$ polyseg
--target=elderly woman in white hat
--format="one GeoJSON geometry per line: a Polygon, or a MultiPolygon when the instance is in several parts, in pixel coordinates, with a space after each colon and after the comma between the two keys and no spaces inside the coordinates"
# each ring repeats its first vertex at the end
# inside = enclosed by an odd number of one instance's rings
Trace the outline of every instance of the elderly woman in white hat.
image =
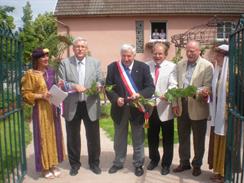
{"type": "Polygon", "coordinates": [[[226,136],[226,102],[228,73],[228,66],[229,68],[228,62],[229,58],[228,57],[229,45],[223,44],[215,48],[215,58],[216,62],[214,72],[212,83],[212,102],[210,103],[211,127],[210,145],[209,152],[209,168],[213,170],[214,175],[210,179],[214,182],[224,182],[224,170],[225,158],[226,136]]]}

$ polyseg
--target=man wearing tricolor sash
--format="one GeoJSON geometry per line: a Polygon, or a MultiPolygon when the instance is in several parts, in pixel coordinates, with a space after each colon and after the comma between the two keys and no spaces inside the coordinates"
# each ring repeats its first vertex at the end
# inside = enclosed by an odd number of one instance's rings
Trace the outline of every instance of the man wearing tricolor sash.
{"type": "Polygon", "coordinates": [[[121,60],[111,63],[108,67],[106,81],[106,85],[114,85],[113,90],[107,93],[108,98],[112,104],[111,111],[111,116],[114,122],[115,133],[114,138],[114,144],[115,158],[112,166],[109,170],[109,173],[116,173],[120,169],[122,169],[126,157],[127,147],[128,125],[130,120],[131,132],[132,130],[133,156],[133,164],[135,168],[135,175],[140,177],[144,173],[143,169],[144,159],[144,114],[146,111],[144,106],[140,104],[136,107],[131,105],[130,104],[141,96],[145,98],[149,98],[153,95],[154,91],[154,87],[153,80],[150,74],[149,66],[142,62],[135,60],[134,59],[136,52],[134,46],[129,44],[124,44],[121,48],[121,60]]]}

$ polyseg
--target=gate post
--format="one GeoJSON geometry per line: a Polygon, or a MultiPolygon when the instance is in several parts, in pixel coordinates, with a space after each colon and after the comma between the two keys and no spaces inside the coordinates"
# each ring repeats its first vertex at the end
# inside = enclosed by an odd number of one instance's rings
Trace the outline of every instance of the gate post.
{"type": "Polygon", "coordinates": [[[228,112],[228,124],[226,152],[225,169],[225,183],[243,183],[244,181],[244,135],[243,131],[244,127],[244,66],[244,18],[243,14],[241,19],[240,19],[235,32],[230,35],[230,46],[229,69],[229,89],[228,112]]]}

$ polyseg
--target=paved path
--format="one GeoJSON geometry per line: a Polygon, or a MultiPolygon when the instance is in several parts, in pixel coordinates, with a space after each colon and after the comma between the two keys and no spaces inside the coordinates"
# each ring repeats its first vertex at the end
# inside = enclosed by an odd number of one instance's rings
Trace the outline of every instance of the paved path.
{"type": "MultiPolygon", "coordinates": [[[[143,176],[139,177],[134,175],[134,169],[132,165],[132,147],[128,145],[127,158],[123,169],[114,174],[108,174],[108,170],[112,164],[114,158],[113,147],[113,142],[109,139],[107,137],[104,131],[101,128],[101,147],[102,149],[100,161],[101,161],[100,166],[102,170],[102,174],[98,175],[95,174],[90,171],[87,161],[87,152],[85,135],[84,128],[83,124],[81,132],[82,136],[82,141],[81,160],[82,166],[77,176],[69,176],[69,164],[67,160],[62,163],[59,167],[62,171],[62,175],[58,178],[53,179],[49,180],[42,178],[39,174],[35,172],[34,165],[34,157],[33,142],[27,148],[27,174],[24,179],[23,183],[84,183],[212,183],[209,179],[211,175],[211,171],[208,170],[207,160],[207,152],[208,136],[206,139],[206,151],[202,168],[202,174],[197,177],[192,176],[192,171],[190,170],[186,171],[182,173],[173,173],[172,170],[174,168],[178,165],[179,161],[178,154],[178,144],[175,144],[174,149],[174,157],[172,165],[170,174],[163,176],[160,173],[160,165],[154,171],[148,171],[144,168],[145,171],[143,176]]],[[[147,166],[149,162],[148,153],[148,148],[145,148],[145,166],[147,166]]],[[[63,129],[64,135],[65,140],[66,138],[65,129],[63,129]]]]}

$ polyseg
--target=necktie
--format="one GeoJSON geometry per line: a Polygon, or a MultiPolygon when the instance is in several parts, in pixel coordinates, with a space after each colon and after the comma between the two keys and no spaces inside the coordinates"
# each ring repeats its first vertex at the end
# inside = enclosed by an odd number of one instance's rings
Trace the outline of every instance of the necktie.
{"type": "Polygon", "coordinates": [[[83,65],[81,64],[83,64],[80,60],[78,63],[78,68],[79,82],[80,85],[84,86],[84,74],[85,74],[83,69],[83,65]]]}
{"type": "Polygon", "coordinates": [[[125,70],[128,76],[128,73],[130,76],[130,68],[129,67],[125,67],[125,70]]]}
{"type": "MultiPolygon", "coordinates": [[[[80,60],[78,63],[78,71],[79,81],[79,85],[80,85],[84,86],[85,74],[84,70],[84,66],[82,62],[80,60]]],[[[81,93],[79,95],[79,101],[84,101],[84,95],[85,94],[81,93]]]]}
{"type": "Polygon", "coordinates": [[[159,74],[159,70],[160,66],[159,65],[155,65],[155,85],[156,85],[158,78],[159,74]]]}

